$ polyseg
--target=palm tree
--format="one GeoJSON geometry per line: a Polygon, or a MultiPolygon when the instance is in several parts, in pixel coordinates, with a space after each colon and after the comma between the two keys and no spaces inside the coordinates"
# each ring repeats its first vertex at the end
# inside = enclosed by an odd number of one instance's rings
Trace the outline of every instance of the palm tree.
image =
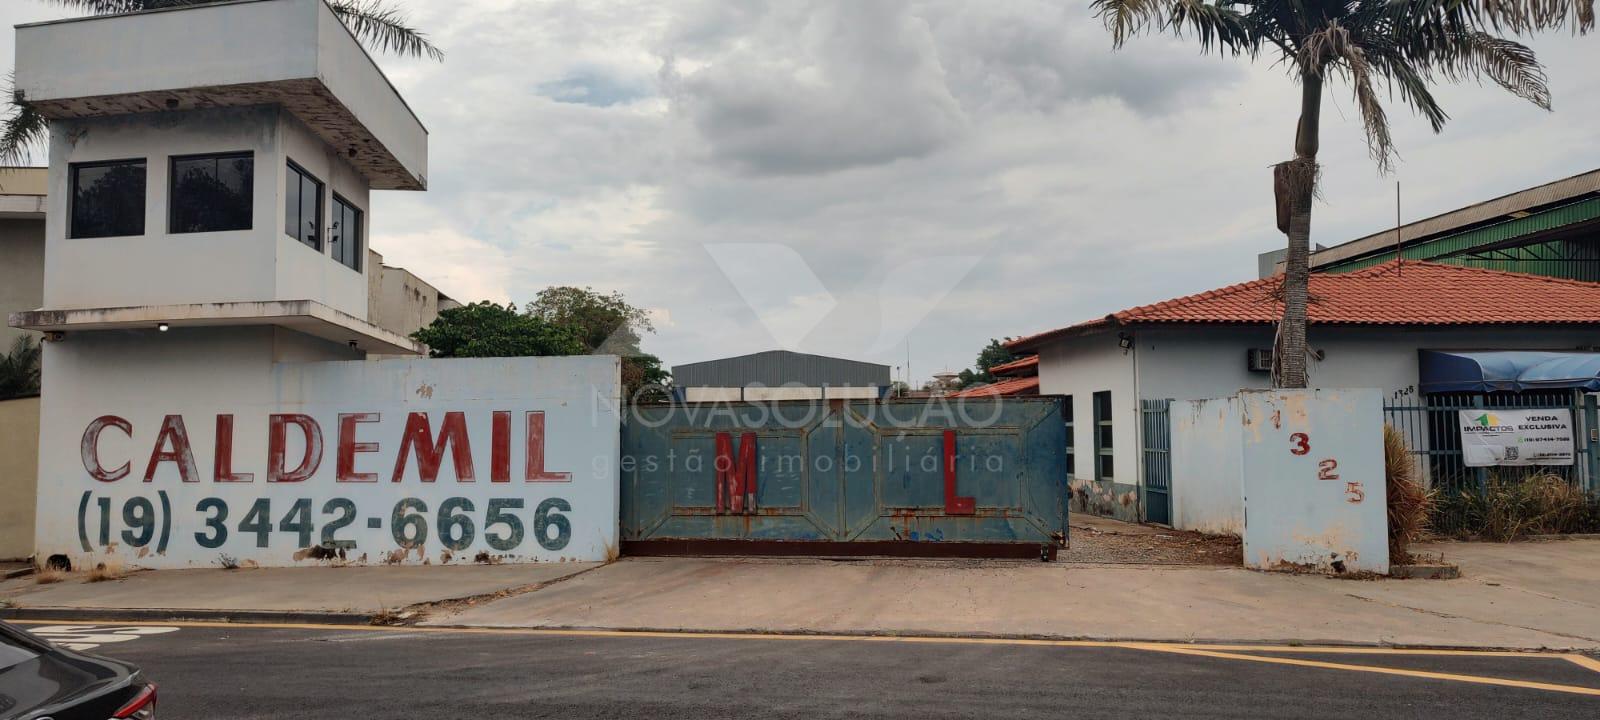
{"type": "Polygon", "coordinates": [[[1316,191],[1320,106],[1325,82],[1333,75],[1349,83],[1364,126],[1370,152],[1380,171],[1387,174],[1396,155],[1378,85],[1424,117],[1438,133],[1448,117],[1429,90],[1437,81],[1489,80],[1548,111],[1551,104],[1544,71],[1531,49],[1506,37],[1568,27],[1583,34],[1594,26],[1594,0],[1093,0],[1092,7],[1111,33],[1114,47],[1121,47],[1129,37],[1149,31],[1196,38],[1203,50],[1257,58],[1263,51],[1275,57],[1301,85],[1301,107],[1292,160],[1273,166],[1279,229],[1289,237],[1282,292],[1284,308],[1275,343],[1273,380],[1277,387],[1306,388],[1306,329],[1311,208],[1316,191]]]}
{"type": "Polygon", "coordinates": [[[40,391],[40,347],[31,337],[23,336],[16,339],[9,354],[0,354],[0,400],[37,395],[40,391]]]}
{"type": "MultiPolygon", "coordinates": [[[[405,16],[398,8],[385,5],[384,0],[327,0],[328,4],[359,39],[374,49],[404,56],[425,56],[442,61],[444,53],[429,41],[425,34],[409,26],[405,16]]],[[[13,165],[26,164],[32,151],[42,146],[48,135],[48,121],[25,103],[20,101],[11,93],[10,108],[0,128],[0,164],[13,165]]],[[[58,5],[92,14],[116,14],[182,6],[208,4],[224,0],[44,0],[58,5]]]]}

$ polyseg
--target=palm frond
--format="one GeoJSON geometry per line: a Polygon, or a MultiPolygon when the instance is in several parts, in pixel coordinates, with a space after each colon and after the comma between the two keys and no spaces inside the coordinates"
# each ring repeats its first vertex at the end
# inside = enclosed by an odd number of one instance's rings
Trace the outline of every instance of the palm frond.
{"type": "Polygon", "coordinates": [[[1569,28],[1582,35],[1593,29],[1595,22],[1595,0],[1455,0],[1480,17],[1493,28],[1504,29],[1517,34],[1524,34],[1539,31],[1569,28]]]}
{"type": "Polygon", "coordinates": [[[1451,38],[1453,42],[1443,46],[1436,55],[1442,71],[1451,79],[1487,77],[1508,91],[1546,110],[1551,109],[1551,98],[1546,75],[1533,50],[1517,42],[1478,31],[1457,33],[1451,38]]]}
{"type": "Polygon", "coordinates": [[[425,56],[437,61],[444,60],[444,52],[430,42],[424,33],[408,25],[406,15],[396,7],[388,6],[381,0],[329,0],[329,6],[351,30],[357,37],[385,52],[416,57],[425,56]]]}
{"type": "Polygon", "coordinates": [[[1389,173],[1396,154],[1386,113],[1375,89],[1374,66],[1363,47],[1356,42],[1349,29],[1336,21],[1331,21],[1325,26],[1308,34],[1302,39],[1297,59],[1303,72],[1325,77],[1330,69],[1349,79],[1357,108],[1362,118],[1370,154],[1382,173],[1389,173]]]}
{"type": "Polygon", "coordinates": [[[1245,16],[1233,9],[1234,2],[1227,0],[1208,2],[1204,0],[1092,0],[1091,7],[1111,33],[1115,47],[1121,47],[1128,38],[1149,31],[1166,32],[1180,37],[1189,32],[1200,42],[1203,52],[1216,48],[1220,52],[1253,53],[1258,44],[1245,16]]]}
{"type": "MultiPolygon", "coordinates": [[[[34,151],[44,147],[48,139],[49,121],[31,107],[17,98],[13,89],[8,95],[11,104],[10,111],[0,123],[0,164],[16,166],[27,165],[34,151]]],[[[13,87],[8,77],[8,91],[13,87]]]]}
{"type": "Polygon", "coordinates": [[[1368,59],[1378,70],[1380,75],[1388,79],[1391,89],[1398,90],[1403,101],[1416,112],[1428,120],[1434,133],[1441,132],[1449,117],[1430,90],[1431,75],[1427,70],[1414,67],[1407,59],[1384,52],[1377,48],[1368,48],[1368,59]]]}

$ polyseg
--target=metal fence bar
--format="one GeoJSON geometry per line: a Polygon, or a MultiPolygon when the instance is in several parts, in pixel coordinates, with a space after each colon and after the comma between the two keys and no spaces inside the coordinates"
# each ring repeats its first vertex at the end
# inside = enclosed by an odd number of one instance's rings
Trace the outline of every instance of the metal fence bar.
{"type": "Polygon", "coordinates": [[[1575,463],[1569,466],[1552,465],[1494,469],[1495,474],[1502,478],[1544,473],[1557,475],[1572,483],[1591,489],[1596,486],[1596,440],[1595,399],[1576,390],[1516,393],[1430,395],[1419,404],[1385,406],[1385,421],[1404,435],[1411,452],[1431,487],[1451,492],[1472,487],[1481,493],[1486,489],[1490,469],[1466,467],[1460,439],[1459,410],[1472,408],[1515,410],[1561,409],[1570,411],[1574,422],[1575,463]]]}
{"type": "Polygon", "coordinates": [[[1171,476],[1170,399],[1142,399],[1141,406],[1143,453],[1143,487],[1147,522],[1171,524],[1171,476]]]}

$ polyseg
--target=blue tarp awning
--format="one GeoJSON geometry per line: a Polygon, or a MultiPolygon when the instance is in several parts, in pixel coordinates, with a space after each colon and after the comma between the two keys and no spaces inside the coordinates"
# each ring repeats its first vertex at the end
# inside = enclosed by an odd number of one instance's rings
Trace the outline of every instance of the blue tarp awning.
{"type": "Polygon", "coordinates": [[[1526,351],[1476,351],[1466,352],[1421,350],[1420,354],[1419,383],[1422,393],[1517,391],[1572,388],[1600,392],[1600,353],[1590,352],[1526,351]]]}

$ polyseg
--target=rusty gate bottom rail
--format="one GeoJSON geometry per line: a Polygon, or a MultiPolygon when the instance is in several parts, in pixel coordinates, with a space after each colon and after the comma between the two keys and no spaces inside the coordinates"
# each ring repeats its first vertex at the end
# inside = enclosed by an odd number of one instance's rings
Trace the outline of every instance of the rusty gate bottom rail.
{"type": "Polygon", "coordinates": [[[641,557],[699,556],[861,557],[1018,559],[1056,560],[1059,546],[1047,543],[864,541],[740,540],[736,539],[656,539],[652,540],[622,540],[620,550],[622,555],[641,557]]]}

